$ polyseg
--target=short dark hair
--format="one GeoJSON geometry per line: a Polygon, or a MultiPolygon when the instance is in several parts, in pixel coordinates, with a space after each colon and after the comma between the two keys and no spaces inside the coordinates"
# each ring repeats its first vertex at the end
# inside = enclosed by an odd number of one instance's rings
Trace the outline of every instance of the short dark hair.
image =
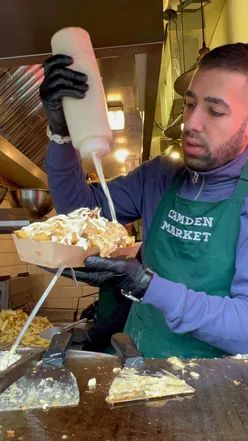
{"type": "Polygon", "coordinates": [[[229,71],[242,73],[248,76],[248,44],[244,43],[235,43],[233,44],[228,44],[214,48],[214,49],[204,55],[200,60],[198,64],[199,69],[212,69],[217,68],[229,71]]]}

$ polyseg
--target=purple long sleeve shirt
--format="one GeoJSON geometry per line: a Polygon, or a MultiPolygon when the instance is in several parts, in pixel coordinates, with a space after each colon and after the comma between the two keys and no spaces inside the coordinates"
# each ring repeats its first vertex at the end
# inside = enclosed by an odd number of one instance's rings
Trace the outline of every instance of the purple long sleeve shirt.
{"type": "MultiPolygon", "coordinates": [[[[194,337],[232,354],[240,353],[244,354],[248,353],[248,194],[242,208],[240,220],[240,233],[236,251],[236,270],[230,292],[230,297],[209,296],[204,292],[197,292],[180,283],[174,283],[155,274],[144,297],[143,303],[152,304],[163,312],[168,327],[175,333],[183,333],[190,332],[194,337]]],[[[144,244],[155,212],[161,199],[171,185],[173,179],[185,169],[183,165],[176,162],[167,157],[158,157],[151,161],[146,162],[125,177],[119,177],[108,183],[115,207],[118,221],[123,224],[142,218],[144,244]]],[[[50,143],[46,159],[46,167],[51,195],[58,213],[66,213],[83,206],[91,208],[98,206],[102,207],[102,215],[110,220],[110,213],[106,199],[99,184],[87,185],[79,156],[71,145],[58,145],[50,143]]],[[[228,164],[215,170],[199,174],[196,180],[193,172],[186,171],[187,179],[180,191],[180,195],[187,199],[194,200],[216,202],[231,197],[245,163],[248,159],[248,147],[243,154],[228,164]]]]}

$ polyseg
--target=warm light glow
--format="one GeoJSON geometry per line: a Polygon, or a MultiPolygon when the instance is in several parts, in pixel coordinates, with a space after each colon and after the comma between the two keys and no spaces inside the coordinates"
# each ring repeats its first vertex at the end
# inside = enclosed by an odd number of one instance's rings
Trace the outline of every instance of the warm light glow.
{"type": "Polygon", "coordinates": [[[168,156],[169,156],[175,160],[177,160],[183,157],[183,154],[182,149],[178,141],[174,140],[165,151],[164,154],[168,156]]]}
{"type": "Polygon", "coordinates": [[[127,143],[127,139],[124,137],[119,137],[115,138],[115,143],[120,144],[126,144],[127,143]]]}
{"type": "Polygon", "coordinates": [[[181,123],[181,131],[183,131],[184,127],[184,123],[181,123]]]}
{"type": "Polygon", "coordinates": [[[119,110],[109,110],[108,113],[108,117],[110,126],[112,130],[120,130],[124,129],[125,123],[125,119],[123,110],[119,110]]]}
{"type": "Polygon", "coordinates": [[[170,156],[174,159],[179,159],[180,158],[180,154],[177,152],[172,152],[170,156]]]}
{"type": "Polygon", "coordinates": [[[129,153],[126,149],[120,149],[115,152],[115,156],[117,160],[117,161],[121,162],[125,162],[125,160],[129,153]]]}
{"type": "Polygon", "coordinates": [[[110,126],[112,130],[120,130],[124,129],[125,125],[125,118],[123,108],[123,103],[120,101],[112,101],[114,102],[109,102],[107,103],[108,107],[108,117],[110,126]]]}
{"type": "Polygon", "coordinates": [[[111,102],[122,101],[122,96],[119,94],[111,93],[113,94],[108,94],[107,97],[107,102],[111,102]]]}

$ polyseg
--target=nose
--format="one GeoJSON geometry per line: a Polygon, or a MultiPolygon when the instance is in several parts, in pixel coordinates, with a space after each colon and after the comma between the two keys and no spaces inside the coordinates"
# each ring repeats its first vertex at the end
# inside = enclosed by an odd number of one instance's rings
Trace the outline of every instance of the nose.
{"type": "Polygon", "coordinates": [[[186,108],[183,113],[184,132],[185,131],[194,131],[199,132],[199,133],[203,131],[204,121],[203,113],[199,107],[195,107],[194,109],[188,109],[186,108]]]}

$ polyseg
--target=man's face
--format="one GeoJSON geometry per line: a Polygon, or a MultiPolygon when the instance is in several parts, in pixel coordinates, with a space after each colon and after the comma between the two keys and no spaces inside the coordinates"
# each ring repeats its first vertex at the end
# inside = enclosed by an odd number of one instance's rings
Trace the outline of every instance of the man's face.
{"type": "Polygon", "coordinates": [[[198,70],[192,80],[185,98],[185,105],[183,115],[184,129],[182,138],[185,163],[188,167],[195,171],[208,171],[219,167],[231,161],[241,154],[245,149],[248,142],[248,78],[242,73],[231,72],[220,69],[210,69],[208,70],[198,70]]]}

